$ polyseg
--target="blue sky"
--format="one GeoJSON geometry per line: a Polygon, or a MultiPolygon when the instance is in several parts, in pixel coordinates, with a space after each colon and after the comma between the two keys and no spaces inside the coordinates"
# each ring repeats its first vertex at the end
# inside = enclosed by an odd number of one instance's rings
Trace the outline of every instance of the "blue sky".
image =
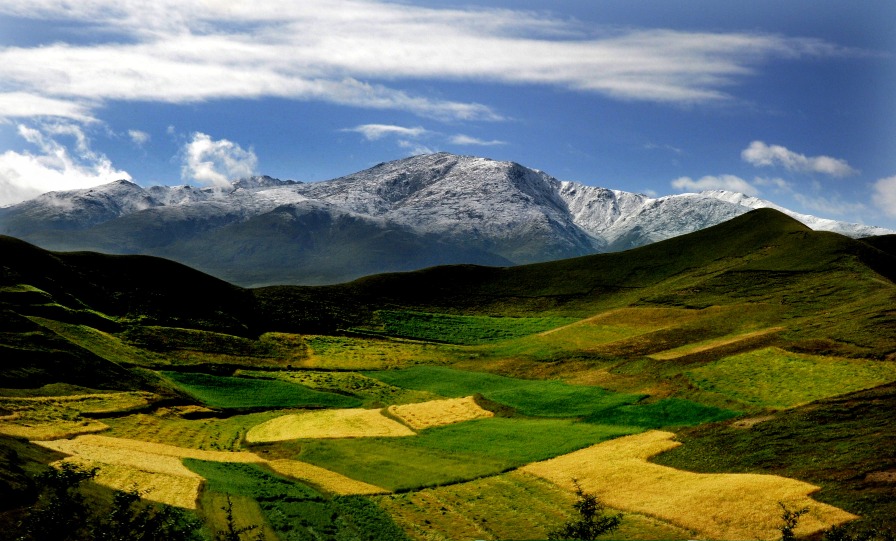
{"type": "Polygon", "coordinates": [[[213,184],[253,173],[306,181],[331,179],[385,161],[434,150],[516,161],[564,180],[656,195],[713,189],[742,191],[808,214],[896,228],[896,4],[891,0],[666,1],[662,0],[323,1],[158,0],[150,4],[125,0],[4,0],[0,5],[0,205],[13,203],[46,191],[91,186],[126,177],[140,184],[213,184]]]}

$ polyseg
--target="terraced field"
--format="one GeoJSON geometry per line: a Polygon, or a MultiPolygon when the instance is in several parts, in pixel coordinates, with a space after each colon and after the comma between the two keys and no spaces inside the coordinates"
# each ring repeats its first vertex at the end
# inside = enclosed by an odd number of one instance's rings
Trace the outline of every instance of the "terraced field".
{"type": "MultiPolygon", "coordinates": [[[[18,270],[0,301],[4,389],[0,389],[0,490],[0,526],[13,532],[38,473],[63,460],[99,471],[84,493],[108,509],[112,489],[138,488],[147,500],[187,510],[203,521],[207,538],[226,528],[228,506],[237,524],[273,540],[413,539],[424,540],[542,538],[575,516],[573,479],[625,517],[613,539],[776,539],[782,508],[809,508],[796,533],[815,538],[834,524],[896,528],[892,414],[896,382],[895,255],[863,242],[812,232],[782,217],[760,213],[731,226],[624,253],[502,269],[439,268],[317,288],[242,290],[176,266],[163,274],[182,277],[159,282],[128,257],[109,260],[89,254],[32,254],[41,264],[18,270]],[[137,286],[109,264],[143,277],[137,286]],[[202,302],[185,305],[182,299],[199,291],[202,302]],[[192,285],[170,296],[171,283],[192,285]],[[54,269],[49,279],[33,269],[54,269]]],[[[19,261],[6,259],[4,269],[14,269],[19,261]]]]}

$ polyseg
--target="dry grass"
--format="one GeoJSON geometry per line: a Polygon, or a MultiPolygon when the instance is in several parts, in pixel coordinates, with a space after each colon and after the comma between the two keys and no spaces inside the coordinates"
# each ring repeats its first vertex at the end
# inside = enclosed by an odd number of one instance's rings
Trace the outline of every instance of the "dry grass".
{"type": "Polygon", "coordinates": [[[798,536],[806,536],[833,525],[858,518],[842,510],[814,501],[808,496],[819,488],[807,483],[772,475],[744,474],[698,474],[649,463],[647,458],[680,445],[672,440],[674,433],[651,431],[606,442],[563,456],[526,466],[521,470],[540,476],[568,489],[573,490],[572,480],[577,478],[584,490],[595,493],[610,507],[654,516],[709,538],[722,539],[773,539],[777,537],[781,510],[777,502],[783,502],[790,508],[808,507],[811,511],[803,517],[796,532],[798,536]]]}
{"type": "Polygon", "coordinates": [[[429,401],[420,403],[388,406],[387,411],[415,430],[419,430],[493,416],[493,413],[480,407],[471,395],[467,397],[429,401]]]}
{"type": "Polygon", "coordinates": [[[380,410],[354,409],[342,409],[338,410],[326,410],[284,415],[262,423],[250,429],[246,435],[246,442],[269,442],[299,439],[340,438],[412,436],[416,434],[406,426],[384,416],[380,410]]]}
{"type": "Polygon", "coordinates": [[[281,459],[283,460],[274,460],[267,463],[270,468],[280,474],[313,484],[329,492],[341,495],[364,495],[389,493],[387,489],[359,481],[329,470],[307,463],[299,461],[281,459]]]}
{"type": "Polygon", "coordinates": [[[70,457],[64,460],[75,463],[85,468],[99,468],[94,481],[98,484],[117,490],[127,491],[136,488],[144,499],[170,505],[195,510],[202,480],[199,476],[183,476],[149,471],[133,466],[98,462],[80,457],[70,457]]]}

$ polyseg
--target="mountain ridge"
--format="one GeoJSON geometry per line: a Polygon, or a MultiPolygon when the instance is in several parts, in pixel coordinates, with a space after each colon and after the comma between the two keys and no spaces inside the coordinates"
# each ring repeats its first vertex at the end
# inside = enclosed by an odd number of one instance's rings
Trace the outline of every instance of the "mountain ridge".
{"type": "Polygon", "coordinates": [[[155,255],[170,258],[242,285],[337,283],[377,272],[404,271],[440,264],[463,263],[495,265],[531,263],[636,247],[708,227],[760,207],[776,208],[819,229],[830,229],[856,237],[890,231],[801,215],[760,199],[723,191],[655,197],[564,181],[517,163],[440,153],[381,163],[372,168],[328,181],[306,183],[261,176],[239,179],[225,187],[155,186],[145,189],[129,181],[119,181],[92,189],[50,193],[0,211],[0,232],[55,250],[87,250],[155,255]]]}

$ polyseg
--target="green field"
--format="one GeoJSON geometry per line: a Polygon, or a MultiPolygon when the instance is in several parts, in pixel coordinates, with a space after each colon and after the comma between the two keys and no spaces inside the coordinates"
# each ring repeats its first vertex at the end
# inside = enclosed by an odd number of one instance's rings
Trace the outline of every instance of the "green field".
{"type": "Polygon", "coordinates": [[[241,409],[307,407],[354,407],[361,404],[360,400],[339,394],[317,391],[304,386],[275,379],[265,379],[217,376],[199,373],[179,372],[161,372],[166,377],[176,383],[178,387],[204,404],[216,408],[241,409]]]}
{"type": "Polygon", "coordinates": [[[871,363],[864,361],[794,353],[777,348],[765,348],[724,358],[686,373],[701,389],[722,394],[750,405],[781,409],[800,405],[816,400],[884,384],[896,380],[896,366],[890,363],[871,363]]]}
{"type": "Polygon", "coordinates": [[[402,540],[406,537],[394,524],[387,514],[371,501],[363,498],[347,497],[328,499],[312,488],[267,471],[255,465],[243,464],[231,464],[185,459],[185,465],[206,479],[205,497],[210,503],[220,501],[219,495],[237,496],[237,502],[244,498],[257,503],[262,511],[264,518],[279,538],[285,541],[308,541],[320,539],[402,540]]]}
{"type": "Polygon", "coordinates": [[[578,318],[560,317],[507,317],[465,316],[407,311],[383,311],[376,312],[377,319],[381,322],[381,329],[375,330],[383,335],[463,345],[471,345],[484,344],[539,333],[575,322],[578,318]]]}
{"type": "Polygon", "coordinates": [[[565,384],[559,381],[527,380],[479,372],[471,372],[439,367],[416,367],[411,369],[367,373],[367,375],[395,386],[426,391],[449,397],[456,397],[480,394],[488,399],[513,408],[522,415],[545,417],[579,417],[592,414],[598,411],[636,402],[644,396],[609,392],[598,387],[565,384]]]}
{"type": "Polygon", "coordinates": [[[303,441],[297,458],[391,490],[404,490],[457,482],[497,474],[533,461],[546,459],[615,437],[640,431],[637,427],[598,425],[565,420],[488,418],[421,431],[418,436],[405,438],[373,438],[303,441]]]}

